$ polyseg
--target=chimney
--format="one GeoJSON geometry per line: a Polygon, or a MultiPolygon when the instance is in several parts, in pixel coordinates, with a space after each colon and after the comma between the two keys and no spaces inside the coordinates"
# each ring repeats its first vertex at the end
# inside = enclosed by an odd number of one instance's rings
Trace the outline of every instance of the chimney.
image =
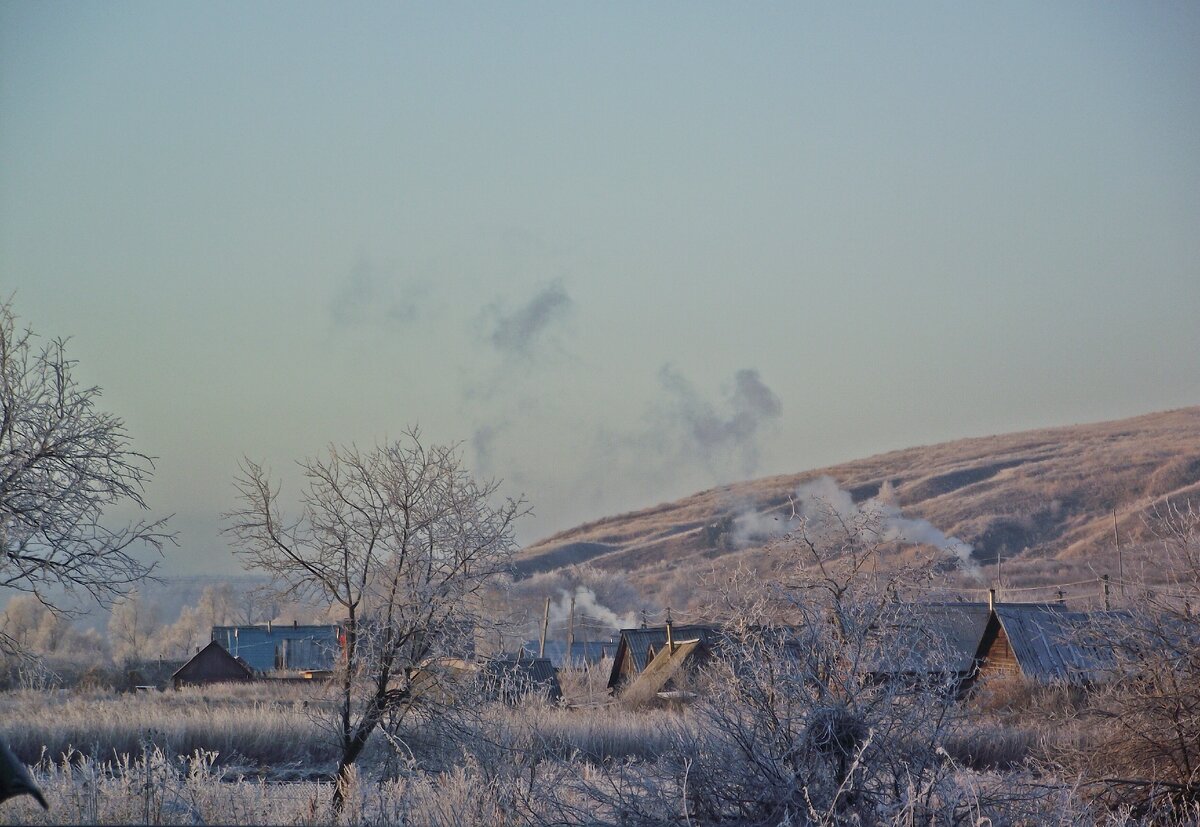
{"type": "Polygon", "coordinates": [[[267,623],[267,630],[269,635],[272,634],[272,621],[268,620],[267,623]]]}
{"type": "Polygon", "coordinates": [[[666,616],[666,632],[668,651],[672,654],[674,653],[675,649],[673,638],[673,626],[670,608],[668,606],[666,616]]]}
{"type": "Polygon", "coordinates": [[[989,611],[993,611],[995,607],[996,597],[996,588],[989,588],[988,593],[988,603],[989,611]]]}
{"type": "Polygon", "coordinates": [[[295,631],[298,627],[298,620],[294,619],[293,622],[293,628],[295,631]]]}

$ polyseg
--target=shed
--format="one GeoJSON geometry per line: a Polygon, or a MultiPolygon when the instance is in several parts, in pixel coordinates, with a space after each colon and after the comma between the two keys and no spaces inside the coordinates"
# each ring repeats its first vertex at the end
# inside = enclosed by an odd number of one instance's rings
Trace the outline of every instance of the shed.
{"type": "Polygon", "coordinates": [[[213,626],[212,639],[233,656],[243,659],[254,671],[265,672],[275,670],[298,671],[327,671],[333,669],[341,651],[341,628],[335,624],[323,625],[269,624],[226,626],[213,626]]]}
{"type": "Polygon", "coordinates": [[[253,671],[243,662],[229,653],[215,641],[212,641],[170,676],[175,689],[188,685],[200,685],[227,682],[246,682],[254,679],[253,671]]]}
{"type": "MultiPolygon", "coordinates": [[[[667,643],[667,625],[655,627],[627,629],[622,630],[613,655],[614,659],[607,687],[614,694],[639,676],[654,657],[667,643]]],[[[697,640],[698,644],[692,657],[703,656],[709,653],[721,636],[720,629],[712,624],[672,625],[672,636],[676,641],[697,640]]]]}

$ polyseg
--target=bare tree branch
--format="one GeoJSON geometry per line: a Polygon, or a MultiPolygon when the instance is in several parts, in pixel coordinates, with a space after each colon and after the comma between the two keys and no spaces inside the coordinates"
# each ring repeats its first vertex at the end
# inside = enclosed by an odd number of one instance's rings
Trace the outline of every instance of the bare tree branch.
{"type": "Polygon", "coordinates": [[[138,549],[160,550],[176,538],[166,530],[166,520],[138,521],[112,527],[102,522],[106,511],[112,507],[131,504],[146,511],[144,490],[154,471],[153,458],[133,450],[122,419],[97,409],[100,388],[79,386],[72,374],[77,363],[66,356],[66,340],[54,338],[38,348],[33,330],[19,327],[9,299],[0,303],[0,586],[30,593],[53,610],[64,613],[57,591],[84,592],[105,605],[131,592],[155,567],[136,556],[138,549]]]}
{"type": "Polygon", "coordinates": [[[420,681],[435,672],[438,659],[463,656],[472,643],[486,583],[509,570],[515,521],[528,510],[523,501],[508,499],[497,503],[498,482],[476,482],[463,467],[457,446],[425,446],[414,427],[400,440],[363,453],[355,447],[330,447],[327,456],[298,463],[305,481],[296,517],[284,518],[278,489],[263,466],[246,459],[236,480],[240,506],[226,514],[227,532],[250,565],[267,572],[287,591],[316,596],[344,615],[344,657],[337,685],[341,776],[347,778],[372,733],[386,721],[396,721],[421,702],[420,681]]]}

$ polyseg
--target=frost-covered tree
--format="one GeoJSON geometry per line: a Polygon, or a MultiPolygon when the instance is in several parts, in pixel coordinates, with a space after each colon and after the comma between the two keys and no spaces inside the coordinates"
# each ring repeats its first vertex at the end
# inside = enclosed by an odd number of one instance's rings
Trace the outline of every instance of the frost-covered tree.
{"type": "Polygon", "coordinates": [[[133,591],[113,605],[108,624],[108,635],[114,660],[118,663],[129,664],[160,653],[152,652],[151,639],[161,626],[159,607],[152,602],[144,600],[137,591],[133,591]]]}
{"type": "Polygon", "coordinates": [[[1200,504],[1190,500],[1160,502],[1145,514],[1146,526],[1160,548],[1157,562],[1161,585],[1134,586],[1134,597],[1122,612],[1098,615],[1082,634],[1082,643],[1108,655],[1112,679],[1100,683],[1084,713],[1093,720],[1092,739],[1084,750],[1064,750],[1064,765],[1083,776],[1086,791],[1117,807],[1132,807],[1136,815],[1169,823],[1191,822],[1200,806],[1200,504]]]}
{"type": "Polygon", "coordinates": [[[339,774],[345,777],[380,724],[419,700],[415,683],[423,667],[441,657],[462,654],[461,646],[480,621],[480,595],[490,580],[509,569],[515,520],[527,509],[521,501],[497,499],[497,484],[476,482],[465,469],[456,446],[426,446],[415,428],[402,439],[363,453],[356,448],[331,448],[327,457],[299,463],[305,481],[297,515],[285,515],[278,486],[263,466],[246,459],[238,479],[239,507],[225,516],[239,552],[253,567],[270,573],[286,595],[317,598],[342,615],[345,635],[343,660],[337,685],[339,774]]]}
{"type": "Polygon", "coordinates": [[[132,449],[123,420],[98,409],[99,387],[79,385],[74,377],[76,362],[66,356],[66,340],[56,338],[41,343],[29,328],[20,327],[9,300],[0,303],[0,586],[30,594],[57,611],[65,609],[58,597],[62,592],[87,594],[106,604],[130,592],[154,567],[134,553],[145,548],[160,552],[164,543],[172,540],[163,520],[114,523],[105,520],[106,511],[131,506],[147,509],[142,493],[154,470],[151,458],[132,449]]]}
{"type": "Polygon", "coordinates": [[[94,654],[99,642],[93,630],[82,630],[74,627],[70,618],[54,612],[31,595],[16,595],[9,602],[0,616],[0,633],[18,645],[22,651],[38,656],[57,655],[94,654]]]}

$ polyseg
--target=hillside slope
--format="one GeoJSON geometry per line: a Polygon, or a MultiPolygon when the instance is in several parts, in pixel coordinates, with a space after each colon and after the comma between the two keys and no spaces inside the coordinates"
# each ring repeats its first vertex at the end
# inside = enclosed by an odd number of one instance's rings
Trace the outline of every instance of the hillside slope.
{"type": "Polygon", "coordinates": [[[518,557],[519,569],[527,574],[584,562],[609,570],[624,571],[647,586],[664,572],[690,563],[723,564],[766,543],[737,536],[738,516],[754,513],[767,517],[790,511],[789,499],[803,483],[828,475],[860,501],[876,495],[885,481],[891,483],[893,500],[907,517],[921,518],[972,545],[975,562],[989,566],[1000,556],[1006,569],[1040,581],[1106,563],[1114,548],[1114,509],[1120,541],[1130,549],[1147,536],[1142,516],[1148,503],[1168,497],[1200,497],[1200,406],[1116,421],[962,440],[901,450],[831,467],[733,484],[701,492],[676,502],[598,520],[555,535],[525,549],[518,557]]]}

